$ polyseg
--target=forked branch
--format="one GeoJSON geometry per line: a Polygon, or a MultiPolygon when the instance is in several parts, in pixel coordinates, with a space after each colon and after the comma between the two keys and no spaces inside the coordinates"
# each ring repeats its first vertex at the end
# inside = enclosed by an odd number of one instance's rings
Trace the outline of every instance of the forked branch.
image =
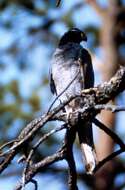
{"type": "MultiPolygon", "coordinates": [[[[76,133],[78,128],[73,128],[75,122],[78,122],[78,116],[80,112],[81,118],[85,121],[93,122],[100,128],[106,132],[116,143],[120,145],[120,149],[114,153],[113,153],[103,160],[99,162],[99,163],[96,167],[95,172],[105,163],[110,160],[117,155],[124,151],[125,151],[125,146],[121,139],[118,136],[118,135],[109,130],[105,125],[98,121],[95,117],[102,109],[107,109],[113,111],[124,111],[124,107],[120,107],[114,106],[113,108],[108,105],[104,105],[110,100],[115,97],[121,92],[125,90],[125,67],[121,67],[116,74],[109,82],[106,82],[94,88],[83,90],[79,96],[70,97],[70,99],[42,116],[34,120],[26,126],[16,139],[8,144],[6,144],[0,148],[1,152],[0,155],[3,159],[0,165],[0,173],[5,170],[16,155],[20,152],[20,148],[24,146],[32,140],[38,133],[41,128],[45,126],[45,124],[51,121],[56,120],[63,121],[64,125],[60,127],[55,129],[44,135],[38,141],[31,149],[26,159],[26,164],[24,168],[23,175],[23,183],[21,182],[17,185],[15,189],[18,190],[25,186],[28,182],[32,182],[34,181],[33,177],[39,172],[50,165],[54,163],[63,159],[67,161],[69,169],[69,178],[68,182],[70,190],[78,190],[77,183],[77,175],[73,151],[73,145],[75,138],[76,133]],[[32,155],[36,149],[40,146],[42,142],[46,140],[51,135],[65,128],[66,129],[66,133],[64,141],[61,148],[54,154],[44,158],[37,162],[32,159],[32,155]],[[84,105],[80,110],[71,113],[70,117],[68,119],[66,114],[62,111],[65,106],[71,101],[77,97],[81,97],[83,99],[84,105]],[[10,146],[6,152],[2,151],[5,146],[7,147],[8,145],[10,146]]],[[[35,186],[37,187],[37,183],[35,186]]]]}

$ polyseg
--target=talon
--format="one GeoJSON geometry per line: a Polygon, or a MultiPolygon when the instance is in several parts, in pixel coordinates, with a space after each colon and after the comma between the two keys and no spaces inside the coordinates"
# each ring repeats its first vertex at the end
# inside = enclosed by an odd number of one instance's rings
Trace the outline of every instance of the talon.
{"type": "Polygon", "coordinates": [[[67,113],[67,120],[70,120],[71,116],[71,112],[67,113]]]}

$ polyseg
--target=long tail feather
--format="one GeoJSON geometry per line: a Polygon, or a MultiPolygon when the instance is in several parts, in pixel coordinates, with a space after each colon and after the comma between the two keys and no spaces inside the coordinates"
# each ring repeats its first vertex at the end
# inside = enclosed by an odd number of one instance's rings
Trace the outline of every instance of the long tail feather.
{"type": "Polygon", "coordinates": [[[95,152],[93,139],[92,128],[92,124],[90,123],[83,124],[81,121],[78,127],[78,134],[81,148],[82,154],[83,159],[85,163],[85,166],[87,174],[88,174],[92,175],[97,162],[96,152],[95,152]]]}

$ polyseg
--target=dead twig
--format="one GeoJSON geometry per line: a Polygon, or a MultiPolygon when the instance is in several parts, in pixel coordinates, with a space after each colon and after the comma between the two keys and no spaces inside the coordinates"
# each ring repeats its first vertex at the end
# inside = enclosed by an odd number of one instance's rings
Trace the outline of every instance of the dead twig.
{"type": "Polygon", "coordinates": [[[116,143],[123,149],[124,149],[125,152],[125,145],[118,135],[112,131],[97,119],[95,118],[94,117],[93,122],[94,124],[102,130],[113,139],[115,143],[116,143]]]}
{"type": "Polygon", "coordinates": [[[61,2],[61,0],[57,0],[56,5],[56,7],[60,7],[59,6],[61,2]]]}
{"type": "Polygon", "coordinates": [[[65,141],[66,155],[66,160],[68,164],[69,167],[68,172],[69,170],[68,174],[69,172],[68,182],[69,190],[78,190],[77,183],[77,176],[76,167],[74,159],[73,150],[73,145],[76,135],[76,131],[77,131],[76,127],[69,127],[71,128],[67,129],[65,137],[65,141]]]}
{"type": "Polygon", "coordinates": [[[94,173],[98,171],[103,165],[109,161],[110,161],[117,156],[125,151],[125,150],[121,148],[115,152],[112,153],[105,158],[101,161],[100,160],[94,170],[94,173]]]}
{"type": "Polygon", "coordinates": [[[31,159],[35,151],[42,142],[43,142],[49,137],[53,134],[62,130],[66,128],[67,124],[65,124],[57,128],[52,130],[46,134],[41,138],[39,140],[32,148],[29,153],[29,154],[26,160],[26,164],[24,170],[23,169],[22,182],[22,188],[26,187],[25,186],[25,182],[26,176],[25,178],[28,168],[29,170],[31,159]]]}
{"type": "Polygon", "coordinates": [[[106,104],[103,104],[99,105],[95,105],[95,109],[98,110],[105,110],[110,111],[114,113],[116,112],[125,111],[125,106],[109,105],[110,104],[104,105],[106,104]]]}
{"type": "Polygon", "coordinates": [[[70,97],[69,100],[64,102],[49,112],[38,118],[34,120],[23,129],[23,130],[12,145],[7,152],[3,152],[0,156],[2,156],[3,160],[0,165],[0,172],[4,171],[8,166],[15,156],[19,152],[21,147],[25,146],[25,143],[29,143],[37,134],[40,129],[45,126],[46,123],[53,120],[63,120],[67,126],[66,129],[66,133],[65,140],[61,148],[57,152],[52,155],[40,160],[39,162],[34,163],[31,159],[32,155],[32,151],[33,151],[45,140],[51,135],[63,128],[55,129],[51,131],[39,139],[38,143],[35,144],[31,150],[28,156],[27,161],[23,176],[24,181],[22,185],[21,181],[16,188],[16,190],[20,190],[23,186],[29,182],[33,181],[35,174],[39,172],[46,167],[56,162],[64,159],[67,161],[69,168],[69,186],[70,190],[78,190],[77,183],[76,170],[73,152],[72,148],[77,130],[74,126],[78,125],[71,125],[78,121],[78,113],[72,113],[70,118],[67,122],[67,118],[65,114],[60,115],[60,112],[69,102],[78,97],[82,97],[84,105],[83,109],[80,109],[81,119],[82,117],[83,121],[93,122],[100,128],[106,132],[116,143],[120,145],[121,149],[113,153],[103,160],[99,162],[95,170],[96,171],[104,164],[109,160],[110,160],[117,155],[124,151],[125,151],[125,146],[121,139],[114,133],[96,119],[94,119],[98,112],[94,105],[101,105],[106,103],[110,100],[115,97],[121,92],[125,89],[125,67],[121,67],[114,77],[110,81],[98,86],[94,88],[88,89],[82,91],[81,95],[75,96],[70,97]],[[68,125],[67,124],[68,121],[68,125]]]}
{"type": "MultiPolygon", "coordinates": [[[[42,160],[34,164],[31,164],[29,169],[27,171],[25,178],[25,184],[31,181],[35,174],[39,172],[44,168],[47,167],[52,164],[56,162],[64,159],[66,155],[65,149],[64,146],[65,148],[64,144],[60,150],[59,150],[54,154],[45,158],[42,160]]],[[[20,183],[15,187],[15,190],[21,190],[22,186],[22,182],[18,182],[20,183]]]]}
{"type": "Polygon", "coordinates": [[[97,1],[98,0],[85,0],[85,2],[91,6],[102,19],[104,19],[107,11],[106,7],[105,9],[101,7],[97,1]]]}

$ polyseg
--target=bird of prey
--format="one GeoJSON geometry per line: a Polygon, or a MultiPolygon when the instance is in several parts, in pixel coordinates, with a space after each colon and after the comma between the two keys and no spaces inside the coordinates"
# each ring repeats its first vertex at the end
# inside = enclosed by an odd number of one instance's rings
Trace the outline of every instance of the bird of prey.
{"type": "MultiPolygon", "coordinates": [[[[52,59],[52,63],[50,71],[50,87],[53,94],[55,93],[59,98],[61,103],[62,103],[67,100],[72,96],[79,95],[81,92],[81,90],[89,88],[94,86],[94,74],[91,59],[89,52],[80,45],[80,42],[85,41],[87,41],[87,38],[84,32],[76,28],[71,28],[68,32],[64,33],[64,34],[60,40],[58,46],[53,55],[52,59]]],[[[93,140],[92,128],[92,124],[89,122],[81,122],[79,123],[80,127],[80,131],[78,133],[80,141],[81,148],[84,159],[86,171],[88,174],[92,174],[94,169],[96,165],[96,157],[93,140]]],[[[81,99],[82,98],[77,98],[69,103],[66,107],[65,105],[66,114],[77,110],[83,107],[83,103],[81,99]]]]}

